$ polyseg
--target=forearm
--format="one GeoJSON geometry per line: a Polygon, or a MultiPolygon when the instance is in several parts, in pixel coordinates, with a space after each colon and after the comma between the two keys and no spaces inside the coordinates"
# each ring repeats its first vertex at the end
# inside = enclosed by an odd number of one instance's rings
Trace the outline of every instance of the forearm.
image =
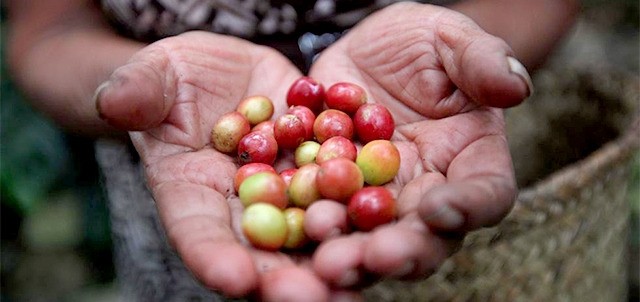
{"type": "Polygon", "coordinates": [[[536,1],[524,0],[468,0],[454,4],[451,8],[463,13],[471,18],[486,31],[505,40],[513,49],[517,58],[529,69],[533,69],[542,64],[549,54],[557,45],[572,26],[579,11],[579,0],[540,0],[536,1]]]}
{"type": "Polygon", "coordinates": [[[70,131],[87,135],[108,135],[117,134],[116,130],[109,126],[99,118],[93,99],[94,90],[118,67],[122,65],[137,51],[145,45],[122,38],[111,32],[102,19],[98,11],[91,7],[91,1],[74,0],[54,1],[16,1],[10,3],[10,12],[8,61],[15,81],[23,90],[34,107],[50,117],[61,126],[70,131]],[[27,5],[35,5],[37,9],[30,9],[27,5]]]}

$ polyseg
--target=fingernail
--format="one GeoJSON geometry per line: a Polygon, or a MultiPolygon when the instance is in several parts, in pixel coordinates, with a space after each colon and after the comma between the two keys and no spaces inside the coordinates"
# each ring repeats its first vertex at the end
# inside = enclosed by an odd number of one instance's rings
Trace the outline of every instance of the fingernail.
{"type": "Polygon", "coordinates": [[[337,285],[341,287],[350,287],[356,285],[359,281],[359,272],[355,269],[350,269],[345,272],[339,280],[338,279],[337,285]]]}
{"type": "Polygon", "coordinates": [[[530,96],[533,94],[534,90],[532,80],[528,72],[522,63],[515,58],[510,56],[507,56],[507,61],[511,72],[516,74],[517,75],[524,81],[527,86],[528,90],[528,95],[526,96],[530,96]]]}
{"type": "Polygon", "coordinates": [[[105,119],[105,117],[102,112],[100,104],[101,100],[100,95],[110,84],[110,81],[106,81],[102,83],[96,88],[96,89],[93,96],[93,100],[92,100],[94,103],[99,116],[101,119],[105,119]]]}
{"type": "Polygon", "coordinates": [[[408,261],[399,268],[391,273],[390,276],[393,277],[402,277],[407,275],[411,273],[415,270],[415,262],[411,261],[408,261]]]}
{"type": "Polygon", "coordinates": [[[446,205],[442,205],[436,212],[429,216],[424,219],[427,224],[433,227],[445,230],[454,230],[459,228],[463,226],[464,222],[464,216],[456,210],[446,205]]]}

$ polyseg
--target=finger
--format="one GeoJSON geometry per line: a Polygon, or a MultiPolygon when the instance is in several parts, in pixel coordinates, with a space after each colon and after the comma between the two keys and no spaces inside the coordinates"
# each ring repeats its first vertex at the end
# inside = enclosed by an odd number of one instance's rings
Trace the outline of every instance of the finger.
{"type": "Polygon", "coordinates": [[[270,271],[262,275],[260,279],[260,301],[284,302],[313,301],[323,302],[329,300],[329,288],[316,276],[309,270],[294,266],[288,267],[270,271]]]}
{"type": "MultiPolygon", "coordinates": [[[[251,95],[263,95],[271,97],[276,104],[276,114],[281,114],[287,109],[283,98],[286,93],[286,83],[292,83],[300,74],[287,59],[272,49],[261,47],[241,39],[204,32],[190,32],[151,44],[133,57],[129,63],[117,69],[108,80],[96,90],[96,107],[102,118],[114,126],[127,130],[146,130],[155,126],[166,119],[171,112],[176,120],[187,111],[200,110],[211,114],[202,118],[207,119],[232,110],[241,99],[251,95]],[[172,112],[172,107],[179,105],[188,106],[176,112],[172,112]],[[197,108],[192,108],[194,101],[197,101],[197,108]]],[[[197,126],[184,121],[174,121],[179,128],[189,129],[197,126]]]]}
{"type": "Polygon", "coordinates": [[[506,138],[502,135],[488,135],[473,142],[460,152],[452,161],[447,171],[447,183],[434,187],[422,195],[418,208],[419,214],[430,227],[445,231],[464,231],[476,229],[480,227],[492,225],[500,221],[509,211],[514,202],[517,190],[506,138]]]}
{"type": "Polygon", "coordinates": [[[304,258],[299,260],[299,263],[294,262],[294,255],[278,252],[256,249],[251,248],[250,252],[253,258],[254,265],[259,275],[263,274],[286,267],[289,267],[298,264],[302,266],[305,265],[304,258]]]}
{"type": "Polygon", "coordinates": [[[352,235],[331,239],[324,242],[318,247],[313,256],[312,263],[314,271],[323,279],[329,283],[339,288],[348,288],[358,285],[365,280],[365,276],[361,268],[362,259],[367,235],[360,233],[353,233],[352,235]]]}
{"type": "Polygon", "coordinates": [[[152,187],[158,210],[170,243],[174,246],[184,262],[198,280],[208,287],[233,297],[241,297],[256,289],[258,281],[258,276],[251,256],[246,247],[237,240],[232,229],[230,208],[227,204],[226,198],[217,191],[207,186],[188,182],[172,181],[166,181],[152,187]]]}
{"type": "Polygon", "coordinates": [[[523,65],[515,58],[511,49],[504,41],[485,32],[471,20],[461,15],[444,14],[437,23],[435,47],[445,70],[454,84],[475,102],[485,105],[504,108],[514,106],[520,103],[533,92],[533,88],[530,77],[523,65]]]}
{"type": "Polygon", "coordinates": [[[419,204],[425,194],[432,188],[438,185],[445,183],[446,179],[441,173],[435,172],[426,172],[407,183],[400,192],[397,199],[397,204],[398,216],[402,217],[410,213],[416,212],[419,204]]]}
{"type": "Polygon", "coordinates": [[[397,224],[385,225],[375,229],[364,245],[363,266],[369,271],[384,277],[397,278],[413,278],[424,277],[433,272],[446,258],[453,250],[450,243],[430,232],[426,226],[415,213],[403,217],[397,224]]]}
{"type": "Polygon", "coordinates": [[[346,206],[343,204],[329,200],[318,200],[310,205],[307,209],[305,214],[304,225],[305,234],[311,239],[317,241],[324,241],[330,238],[336,237],[347,232],[348,230],[348,222],[346,206]]]}
{"type": "Polygon", "coordinates": [[[165,119],[169,113],[175,98],[175,79],[173,74],[169,69],[168,58],[161,50],[143,50],[144,54],[140,54],[126,65],[122,66],[114,71],[107,82],[103,83],[96,91],[96,107],[102,119],[106,120],[109,124],[117,128],[130,131],[145,130],[157,125],[165,119]]]}

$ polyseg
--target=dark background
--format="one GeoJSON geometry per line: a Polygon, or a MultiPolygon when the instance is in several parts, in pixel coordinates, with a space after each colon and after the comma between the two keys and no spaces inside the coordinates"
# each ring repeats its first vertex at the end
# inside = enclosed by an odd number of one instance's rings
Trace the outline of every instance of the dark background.
{"type": "MultiPolygon", "coordinates": [[[[1,281],[0,300],[7,301],[118,301],[112,257],[108,210],[93,152],[93,142],[89,139],[64,133],[46,118],[32,110],[12,83],[4,61],[6,27],[2,26],[1,65],[0,148],[1,245],[0,249],[1,281]]],[[[584,9],[575,30],[560,49],[543,69],[556,67],[560,64],[584,64],[579,61],[605,61],[607,66],[619,72],[637,76],[639,68],[639,9],[637,0],[599,1],[584,1],[584,9]]],[[[532,168],[520,165],[514,155],[520,186],[527,186],[551,172],[588,154],[620,133],[616,129],[599,126],[592,129],[593,136],[584,143],[557,140],[539,143],[541,151],[555,152],[554,142],[574,147],[558,160],[552,162],[542,161],[532,168]]],[[[638,264],[640,196],[640,153],[633,164],[629,194],[631,225],[629,247],[631,263],[629,301],[638,301],[638,264]]],[[[515,153],[522,143],[516,139],[513,143],[515,153]]],[[[2,25],[6,16],[2,9],[2,25]]],[[[564,132],[562,137],[571,137],[564,132]]]]}

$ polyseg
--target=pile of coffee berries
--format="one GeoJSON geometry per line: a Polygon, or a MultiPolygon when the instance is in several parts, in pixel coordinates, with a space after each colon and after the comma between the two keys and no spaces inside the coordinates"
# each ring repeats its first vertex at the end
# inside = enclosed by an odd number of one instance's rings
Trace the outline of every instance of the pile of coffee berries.
{"type": "Polygon", "coordinates": [[[236,111],[225,114],[214,125],[211,136],[213,146],[216,150],[236,156],[239,167],[234,178],[235,189],[245,208],[241,223],[244,236],[256,247],[269,250],[296,249],[305,246],[310,240],[304,229],[305,210],[313,203],[321,199],[328,199],[343,203],[347,206],[348,224],[359,231],[369,231],[380,225],[393,221],[396,215],[395,198],[383,185],[393,180],[397,174],[400,166],[400,154],[391,140],[395,127],[394,120],[388,109],[382,105],[368,102],[366,92],[358,85],[347,82],[336,83],[325,90],[322,84],[309,77],[301,77],[291,85],[286,98],[289,107],[285,114],[273,119],[274,107],[272,101],[264,96],[252,96],[241,101],[236,111]],[[274,164],[284,150],[291,150],[294,155],[295,167],[276,172],[274,164]],[[355,141],[363,145],[358,151],[355,141]]]}

